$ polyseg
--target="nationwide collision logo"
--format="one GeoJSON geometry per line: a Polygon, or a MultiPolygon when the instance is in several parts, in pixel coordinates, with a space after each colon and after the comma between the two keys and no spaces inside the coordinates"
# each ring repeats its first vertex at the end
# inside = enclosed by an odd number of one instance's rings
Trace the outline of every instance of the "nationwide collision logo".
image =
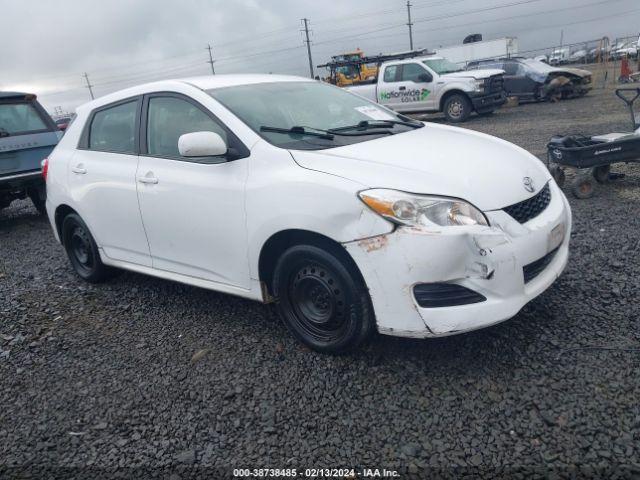
{"type": "Polygon", "coordinates": [[[427,99],[431,92],[425,88],[420,89],[416,89],[400,91],[391,91],[381,92],[380,95],[381,100],[399,99],[403,102],[423,101],[427,99]]]}

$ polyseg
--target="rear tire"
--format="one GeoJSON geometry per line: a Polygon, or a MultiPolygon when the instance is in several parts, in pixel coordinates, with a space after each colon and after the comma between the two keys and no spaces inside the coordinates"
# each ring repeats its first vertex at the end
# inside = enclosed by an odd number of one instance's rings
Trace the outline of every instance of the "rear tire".
{"type": "Polygon", "coordinates": [[[364,342],[374,330],[375,320],[368,291],[358,273],[329,251],[310,245],[299,245],[290,248],[281,256],[277,263],[273,279],[274,293],[278,299],[277,308],[281,317],[288,328],[297,339],[312,349],[324,353],[342,353],[356,348],[364,342]]]}
{"type": "Polygon", "coordinates": [[[62,241],[72,266],[78,275],[84,280],[90,283],[99,283],[110,278],[114,275],[115,271],[102,263],[97,245],[88,228],[79,215],[72,213],[64,218],[62,226],[62,241]]]}
{"type": "Polygon", "coordinates": [[[443,110],[447,121],[454,123],[460,123],[466,121],[471,113],[472,107],[470,100],[466,95],[460,94],[453,94],[446,99],[443,106],[443,110]]]}
{"type": "Polygon", "coordinates": [[[572,192],[575,197],[579,199],[587,199],[592,197],[595,191],[597,184],[590,171],[589,173],[581,173],[577,175],[572,184],[572,192]]]}

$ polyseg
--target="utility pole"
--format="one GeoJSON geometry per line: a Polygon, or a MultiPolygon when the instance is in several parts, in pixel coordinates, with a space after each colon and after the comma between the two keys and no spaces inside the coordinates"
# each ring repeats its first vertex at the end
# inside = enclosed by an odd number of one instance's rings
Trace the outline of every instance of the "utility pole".
{"type": "Polygon", "coordinates": [[[314,74],[312,58],[309,35],[309,29],[308,27],[309,21],[307,18],[303,18],[302,21],[304,26],[304,30],[306,39],[304,42],[307,46],[309,65],[310,72],[310,76],[313,80],[314,74]]]}
{"type": "Polygon", "coordinates": [[[563,44],[563,29],[561,29],[560,42],[560,48],[562,48],[563,44]]]}
{"type": "Polygon", "coordinates": [[[413,52],[413,43],[412,28],[413,24],[411,20],[411,6],[410,0],[407,0],[406,7],[407,5],[408,22],[407,24],[409,31],[410,51],[411,49],[413,52]]]}
{"type": "Polygon", "coordinates": [[[90,84],[89,78],[87,73],[85,72],[83,76],[84,76],[85,80],[87,85],[86,85],[89,90],[92,101],[95,97],[92,89],[93,85],[90,84]]]}
{"type": "Polygon", "coordinates": [[[210,60],[206,63],[209,63],[211,67],[212,75],[215,75],[214,63],[212,53],[212,48],[210,44],[208,44],[207,48],[209,55],[210,60]]]}

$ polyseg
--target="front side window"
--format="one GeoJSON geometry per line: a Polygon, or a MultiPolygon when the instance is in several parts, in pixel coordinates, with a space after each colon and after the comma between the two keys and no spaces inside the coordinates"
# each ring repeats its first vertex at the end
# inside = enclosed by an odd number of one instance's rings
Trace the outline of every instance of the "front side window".
{"type": "Polygon", "coordinates": [[[11,103],[7,104],[0,104],[0,137],[31,133],[48,130],[49,129],[32,104],[28,103],[11,103]]]}
{"type": "Polygon", "coordinates": [[[167,157],[180,157],[178,146],[178,141],[181,135],[194,132],[207,131],[218,133],[228,144],[225,130],[208,115],[195,105],[185,100],[173,97],[151,97],[149,101],[147,127],[147,153],[152,156],[167,157]]]}
{"type": "Polygon", "coordinates": [[[402,77],[402,81],[411,81],[417,83],[422,82],[419,77],[427,72],[423,67],[418,64],[414,63],[403,64],[402,77]]]}
{"type": "Polygon", "coordinates": [[[137,108],[137,101],[133,101],[108,108],[99,111],[94,114],[90,129],[88,146],[90,150],[135,154],[135,131],[137,108]]]}

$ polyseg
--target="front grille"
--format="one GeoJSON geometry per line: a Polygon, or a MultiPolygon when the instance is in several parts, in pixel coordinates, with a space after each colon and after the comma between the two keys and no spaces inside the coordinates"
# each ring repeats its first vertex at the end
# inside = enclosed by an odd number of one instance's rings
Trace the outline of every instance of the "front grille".
{"type": "Polygon", "coordinates": [[[497,76],[492,76],[490,79],[490,92],[493,93],[501,92],[503,89],[504,80],[502,75],[495,75],[497,76]]]}
{"type": "Polygon", "coordinates": [[[486,300],[486,297],[472,290],[457,284],[441,283],[432,283],[428,284],[416,284],[413,289],[414,295],[419,306],[425,308],[430,308],[456,306],[482,302],[486,300]]]}
{"type": "Polygon", "coordinates": [[[520,223],[525,223],[534,218],[543,212],[549,204],[551,199],[551,194],[549,184],[548,182],[536,195],[526,200],[504,208],[503,210],[510,215],[520,223]]]}
{"type": "Polygon", "coordinates": [[[558,248],[550,252],[541,258],[523,267],[524,281],[526,283],[528,283],[538,276],[552,261],[554,257],[558,250],[558,248]]]}

